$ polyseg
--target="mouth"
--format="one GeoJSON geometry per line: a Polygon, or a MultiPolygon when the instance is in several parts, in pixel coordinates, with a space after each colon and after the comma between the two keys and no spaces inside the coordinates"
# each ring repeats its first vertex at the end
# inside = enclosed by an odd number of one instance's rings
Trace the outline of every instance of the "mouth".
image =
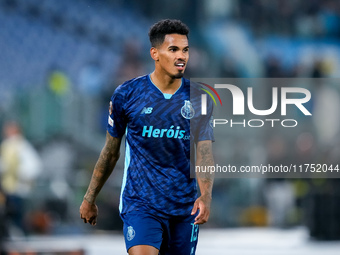
{"type": "Polygon", "coordinates": [[[176,62],[175,65],[178,70],[183,71],[185,66],[185,63],[183,62],[176,62]]]}

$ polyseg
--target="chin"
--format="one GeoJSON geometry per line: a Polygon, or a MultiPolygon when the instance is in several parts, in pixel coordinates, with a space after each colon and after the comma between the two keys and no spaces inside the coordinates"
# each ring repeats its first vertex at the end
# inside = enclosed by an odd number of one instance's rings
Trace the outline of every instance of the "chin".
{"type": "Polygon", "coordinates": [[[180,72],[182,73],[178,73],[174,75],[173,76],[174,79],[179,79],[183,77],[184,73],[180,72]]]}

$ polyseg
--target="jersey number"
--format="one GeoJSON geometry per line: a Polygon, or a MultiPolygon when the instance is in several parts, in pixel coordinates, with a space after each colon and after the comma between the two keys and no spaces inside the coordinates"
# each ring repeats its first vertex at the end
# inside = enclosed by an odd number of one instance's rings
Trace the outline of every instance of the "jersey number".
{"type": "Polygon", "coordinates": [[[195,242],[197,240],[198,236],[198,228],[199,226],[193,223],[191,223],[192,227],[191,242],[195,242]]]}

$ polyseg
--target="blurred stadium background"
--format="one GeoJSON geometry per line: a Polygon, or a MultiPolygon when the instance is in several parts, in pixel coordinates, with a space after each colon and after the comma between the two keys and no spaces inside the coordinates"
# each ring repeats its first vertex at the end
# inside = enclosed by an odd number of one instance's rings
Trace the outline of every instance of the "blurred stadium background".
{"type": "MultiPolygon", "coordinates": [[[[122,159],[98,198],[100,217],[96,228],[85,225],[79,218],[78,210],[89,181],[96,160],[104,143],[109,98],[116,87],[125,80],[153,71],[153,64],[149,56],[148,28],[161,18],[179,18],[190,26],[190,62],[185,77],[281,78],[340,78],[340,2],[336,0],[230,0],[146,1],[128,0],[0,0],[0,127],[9,121],[19,122],[26,137],[38,151],[43,165],[43,170],[36,180],[32,193],[25,199],[24,229],[17,228],[6,216],[1,216],[1,234],[10,242],[6,244],[10,251],[33,251],[38,239],[48,243],[61,238],[56,248],[68,247],[69,237],[73,235],[75,247],[72,254],[104,254],[103,247],[119,246],[118,250],[107,248],[113,254],[124,254],[124,245],[121,233],[122,224],[118,214],[118,206],[123,164],[122,159]],[[97,249],[82,250],[89,235],[99,242],[97,249]]],[[[312,240],[340,240],[340,182],[336,179],[311,179],[273,180],[244,178],[240,179],[216,179],[214,189],[211,219],[202,229],[202,254],[252,254],[257,250],[261,254],[280,254],[278,248],[286,247],[282,254],[312,254],[316,251],[333,252],[339,249],[339,243],[308,243],[312,240]],[[218,236],[213,243],[208,241],[214,234],[218,236]],[[258,240],[260,244],[249,243],[249,239],[258,240]],[[283,244],[277,240],[287,240],[283,244]]],[[[337,163],[340,153],[339,125],[340,119],[336,106],[340,106],[339,82],[330,86],[312,86],[313,121],[297,133],[251,133],[253,139],[241,132],[228,132],[228,144],[216,145],[215,150],[229,161],[251,164],[256,150],[268,163],[303,162],[318,159],[320,163],[337,163]]],[[[61,254],[42,246],[39,254],[61,254]]],[[[6,215],[5,198],[0,196],[1,214],[6,215]]]]}

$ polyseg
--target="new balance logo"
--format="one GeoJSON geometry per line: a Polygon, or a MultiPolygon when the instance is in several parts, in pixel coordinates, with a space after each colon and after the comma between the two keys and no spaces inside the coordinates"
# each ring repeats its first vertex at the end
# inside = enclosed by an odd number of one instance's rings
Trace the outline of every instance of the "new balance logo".
{"type": "Polygon", "coordinates": [[[141,114],[151,114],[153,109],[152,107],[144,107],[142,111],[141,110],[141,114]]]}

